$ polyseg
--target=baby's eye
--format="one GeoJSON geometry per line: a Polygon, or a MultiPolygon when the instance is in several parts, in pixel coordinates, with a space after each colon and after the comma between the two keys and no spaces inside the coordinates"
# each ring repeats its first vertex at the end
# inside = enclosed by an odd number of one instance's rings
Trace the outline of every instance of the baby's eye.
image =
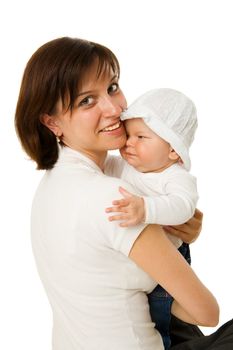
{"type": "Polygon", "coordinates": [[[119,84],[117,83],[113,83],[109,86],[108,91],[109,94],[117,92],[119,88],[119,84]]]}
{"type": "Polygon", "coordinates": [[[138,134],[138,138],[141,139],[145,138],[145,136],[139,135],[138,134]]]}
{"type": "Polygon", "coordinates": [[[78,104],[81,106],[87,106],[91,105],[94,101],[94,97],[90,96],[85,97],[82,101],[81,99],[81,102],[78,104]]]}

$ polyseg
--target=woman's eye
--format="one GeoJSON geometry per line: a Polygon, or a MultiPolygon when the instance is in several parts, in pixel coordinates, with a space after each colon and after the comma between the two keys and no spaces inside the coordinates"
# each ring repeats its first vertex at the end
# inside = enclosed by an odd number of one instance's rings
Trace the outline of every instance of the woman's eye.
{"type": "Polygon", "coordinates": [[[115,92],[118,91],[119,87],[119,84],[118,83],[114,83],[110,85],[108,89],[108,93],[110,93],[110,94],[115,92]]]}
{"type": "Polygon", "coordinates": [[[90,105],[94,102],[94,98],[92,96],[88,96],[86,97],[81,101],[79,105],[81,106],[85,106],[86,104],[86,106],[90,105]]]}

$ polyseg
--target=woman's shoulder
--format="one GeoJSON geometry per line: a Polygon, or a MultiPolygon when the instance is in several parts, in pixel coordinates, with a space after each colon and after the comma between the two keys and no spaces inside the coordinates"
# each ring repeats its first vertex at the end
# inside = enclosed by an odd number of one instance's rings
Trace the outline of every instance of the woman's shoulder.
{"type": "Polygon", "coordinates": [[[122,172],[125,165],[125,161],[122,157],[114,155],[108,155],[108,157],[106,159],[104,166],[104,173],[107,175],[116,177],[120,177],[122,172]]]}
{"type": "Polygon", "coordinates": [[[119,187],[123,187],[124,188],[130,192],[132,192],[136,194],[135,191],[135,189],[126,181],[121,178],[114,177],[106,175],[102,177],[101,178],[100,180],[103,187],[109,192],[105,194],[108,195],[110,195],[116,193],[118,193],[118,197],[119,195],[119,187]]]}

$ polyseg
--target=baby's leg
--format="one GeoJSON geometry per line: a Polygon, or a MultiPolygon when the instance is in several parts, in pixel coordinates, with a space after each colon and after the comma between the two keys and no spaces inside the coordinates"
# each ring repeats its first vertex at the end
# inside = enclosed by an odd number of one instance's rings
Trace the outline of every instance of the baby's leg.
{"type": "Polygon", "coordinates": [[[171,311],[171,305],[173,301],[173,298],[159,285],[148,295],[148,299],[150,308],[150,312],[152,320],[155,324],[156,329],[159,331],[162,337],[165,349],[165,350],[169,349],[170,345],[171,345],[170,334],[171,311]]]}
{"type": "MultiPolygon", "coordinates": [[[[203,333],[201,331],[198,326],[187,323],[179,319],[172,315],[171,314],[170,332],[171,346],[192,340],[203,337],[203,333]]],[[[180,252],[184,257],[189,264],[191,264],[191,260],[190,251],[189,245],[187,243],[183,243],[179,249],[180,252]]]]}
{"type": "Polygon", "coordinates": [[[191,265],[191,260],[190,249],[189,244],[185,243],[184,243],[179,247],[178,251],[179,249],[179,251],[190,265],[191,265]]]}

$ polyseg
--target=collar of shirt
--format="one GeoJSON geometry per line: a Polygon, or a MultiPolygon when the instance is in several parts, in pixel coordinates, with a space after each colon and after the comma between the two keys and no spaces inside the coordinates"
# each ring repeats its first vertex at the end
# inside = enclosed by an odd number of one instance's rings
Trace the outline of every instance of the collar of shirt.
{"type": "Polygon", "coordinates": [[[55,165],[56,166],[64,165],[68,164],[72,164],[72,165],[76,164],[82,167],[84,167],[99,173],[103,174],[103,173],[100,168],[96,165],[96,163],[89,158],[83,154],[77,151],[66,146],[60,146],[59,144],[59,155],[58,160],[55,165]]]}

